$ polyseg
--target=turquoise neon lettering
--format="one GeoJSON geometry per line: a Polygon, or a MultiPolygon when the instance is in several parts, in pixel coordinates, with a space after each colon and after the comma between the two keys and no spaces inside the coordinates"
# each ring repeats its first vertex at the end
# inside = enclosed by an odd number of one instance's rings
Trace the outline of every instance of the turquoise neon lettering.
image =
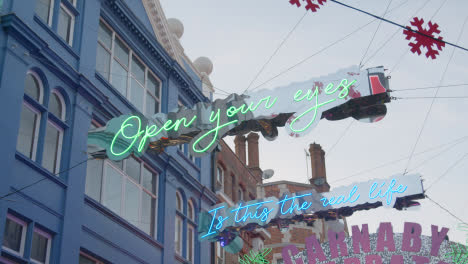
{"type": "Polygon", "coordinates": [[[294,132],[299,133],[297,132],[302,132],[309,128],[315,120],[316,118],[318,108],[332,102],[336,100],[337,99],[332,99],[328,101],[318,104],[318,94],[319,93],[315,92],[315,101],[316,105],[310,108],[300,115],[295,118],[291,123],[290,125],[290,129],[294,132]],[[293,126],[295,123],[297,121],[305,115],[312,111],[314,111],[314,114],[312,119],[305,127],[301,129],[297,129],[293,128],[293,126]]]}
{"type": "Polygon", "coordinates": [[[138,138],[145,132],[140,130],[141,128],[141,119],[137,116],[132,116],[128,118],[122,123],[120,130],[116,133],[116,134],[113,139],[110,146],[110,150],[113,155],[117,156],[121,156],[128,152],[131,149],[138,139],[138,138]],[[133,139],[133,140],[129,146],[123,151],[119,153],[114,152],[114,145],[120,134],[126,139],[133,139]],[[131,136],[127,136],[124,132],[127,127],[132,127],[135,125],[131,124],[127,124],[127,122],[131,121],[132,119],[136,119],[138,122],[138,127],[137,131],[138,131],[135,135],[131,136]]]}
{"type": "Polygon", "coordinates": [[[280,212],[282,215],[287,214],[292,214],[295,208],[298,212],[308,209],[313,204],[311,203],[304,202],[299,208],[299,204],[295,204],[295,199],[298,198],[312,195],[312,193],[308,193],[310,194],[299,195],[301,196],[295,196],[288,198],[288,196],[286,194],[284,199],[278,202],[278,204],[281,204],[280,211],[280,212]],[[285,203],[290,200],[292,200],[290,205],[288,209],[286,211],[282,211],[285,205],[285,203]],[[308,203],[308,207],[307,205],[308,203]]]}
{"type": "MultiPolygon", "coordinates": [[[[213,226],[216,220],[216,215],[218,210],[224,208],[224,206],[221,206],[209,211],[209,213],[215,212],[214,213],[208,232],[208,233],[200,237],[203,238],[217,233],[215,232],[217,231],[212,231],[213,226]]],[[[222,216],[220,216],[220,219],[218,216],[218,223],[215,228],[218,230],[222,227],[222,223],[227,219],[228,219],[228,217],[224,218],[224,220],[222,216]],[[221,222],[221,227],[218,228],[218,226],[221,222]]]]}
{"type": "Polygon", "coordinates": [[[351,87],[355,82],[356,84],[356,80],[354,80],[350,83],[348,85],[348,81],[347,79],[343,79],[338,87],[343,87],[343,88],[340,92],[338,97],[341,99],[345,98],[348,95],[349,91],[349,87],[351,87]]]}
{"type": "Polygon", "coordinates": [[[267,220],[269,215],[273,210],[274,209],[268,210],[268,208],[263,208],[260,215],[257,214],[259,209],[261,208],[263,204],[273,202],[271,201],[267,201],[265,202],[261,202],[253,204],[242,206],[241,202],[238,207],[235,209],[230,211],[232,212],[236,212],[234,218],[235,222],[244,222],[248,220],[249,218],[252,219],[259,219],[263,222],[267,220]],[[238,219],[239,213],[242,209],[246,209],[243,215],[240,219],[238,219]],[[257,205],[257,206],[253,215],[252,212],[249,212],[249,208],[257,205]]]}

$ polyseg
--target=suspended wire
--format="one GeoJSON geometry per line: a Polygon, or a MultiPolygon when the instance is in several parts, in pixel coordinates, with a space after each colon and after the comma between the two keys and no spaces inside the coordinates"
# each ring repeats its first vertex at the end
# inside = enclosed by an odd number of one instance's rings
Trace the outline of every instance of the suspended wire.
{"type": "Polygon", "coordinates": [[[425,160],[418,165],[414,167],[409,169],[408,171],[413,171],[419,168],[423,165],[432,160],[440,156],[448,151],[453,148],[458,146],[462,143],[468,139],[468,137],[465,137],[459,141],[455,142],[450,146],[449,147],[444,149],[431,157],[425,160]]]}
{"type": "MultiPolygon", "coordinates": [[[[25,186],[21,187],[21,188],[6,194],[0,197],[0,200],[6,199],[5,198],[20,192],[35,185],[36,185],[45,180],[48,179],[47,177],[43,176],[43,178],[25,186]]],[[[54,174],[52,175],[54,176],[58,176],[62,173],[69,171],[87,162],[87,161],[95,159],[94,157],[91,157],[69,168],[54,174]]]]}
{"type": "Polygon", "coordinates": [[[395,22],[376,15],[360,9],[351,6],[343,3],[336,0],[329,0],[331,1],[346,7],[360,12],[376,18],[384,21],[385,22],[389,23],[402,28],[406,30],[414,32],[414,33],[419,34],[428,38],[430,38],[438,42],[441,42],[446,44],[463,50],[468,51],[468,48],[462,47],[456,44],[442,40],[440,40],[432,36],[423,33],[418,31],[411,28],[407,28],[406,26],[399,24],[395,22]]]}
{"type": "MultiPolygon", "coordinates": [[[[381,25],[382,21],[383,20],[380,20],[376,29],[371,39],[363,56],[362,57],[361,62],[360,60],[359,67],[361,68],[362,63],[366,56],[372,44],[379,29],[381,25]]],[[[388,4],[382,17],[386,17],[385,16],[387,13],[390,6],[393,1],[394,0],[390,0],[388,4]]]]}
{"type": "MultiPolygon", "coordinates": [[[[421,128],[419,132],[418,136],[411,152],[411,154],[404,171],[404,174],[406,174],[407,169],[410,164],[413,154],[418,144],[421,137],[422,133],[423,132],[429,116],[430,116],[431,111],[438,94],[440,87],[438,87],[434,96],[432,99],[430,106],[427,112],[421,128]]],[[[455,51],[455,47],[452,51],[451,55],[442,75],[441,79],[439,82],[439,86],[441,85],[444,79],[450,64],[453,58],[455,51]]],[[[458,43],[464,31],[465,26],[468,20],[468,16],[467,15],[464,22],[461,30],[457,39],[457,43],[458,43]]]]}
{"type": "MultiPolygon", "coordinates": [[[[359,171],[359,172],[353,174],[330,182],[331,183],[333,183],[341,181],[361,175],[375,170],[378,169],[392,165],[407,159],[409,158],[409,155],[404,157],[384,163],[380,165],[367,169],[359,171]]],[[[452,141],[445,143],[432,147],[431,147],[420,152],[414,154],[414,156],[416,156],[435,150],[448,145],[455,144],[461,140],[468,139],[468,136],[463,136],[465,137],[458,138],[452,141]]]]}
{"type": "Polygon", "coordinates": [[[411,88],[405,89],[391,90],[391,92],[398,92],[405,91],[420,90],[433,89],[445,87],[449,87],[464,86],[468,85],[468,83],[464,83],[466,84],[455,84],[439,86],[433,86],[423,87],[411,88]]]}
{"type": "Polygon", "coordinates": [[[468,97],[468,96],[440,96],[438,97],[393,97],[393,99],[435,99],[467,99],[468,97]]]}
{"type": "Polygon", "coordinates": [[[448,172],[449,172],[455,167],[463,160],[468,156],[468,152],[467,152],[459,159],[455,162],[441,175],[428,187],[426,189],[426,193],[433,186],[443,178],[446,176],[447,176],[448,172]]]}
{"type": "Polygon", "coordinates": [[[348,126],[345,129],[341,134],[339,138],[337,140],[327,152],[326,151],[325,157],[330,154],[337,145],[346,134],[350,128],[355,122],[355,119],[352,119],[348,126]]]}
{"type": "Polygon", "coordinates": [[[246,94],[245,93],[252,85],[257,79],[262,72],[263,72],[266,67],[271,61],[281,48],[286,42],[292,34],[301,23],[305,17],[308,13],[308,11],[307,10],[304,14],[297,22],[294,26],[289,32],[276,49],[266,62],[263,65],[259,71],[252,80],[248,86],[244,91],[242,94],[246,94]]]}
{"type": "MultiPolygon", "coordinates": [[[[380,47],[376,49],[376,51],[362,64],[365,65],[381,51],[400,31],[401,33],[401,29],[397,29],[388,39],[384,41],[380,47]]],[[[433,0],[428,0],[430,1],[425,1],[421,7],[417,10],[414,13],[407,22],[408,23],[410,22],[412,18],[416,16],[416,14],[420,12],[421,10],[425,8],[427,4],[431,2],[433,0]]]]}
{"type": "Polygon", "coordinates": [[[462,223],[467,224],[468,226],[468,223],[467,223],[452,213],[447,209],[432,199],[428,196],[426,194],[426,198],[428,199],[440,208],[442,209],[456,219],[462,223]]]}

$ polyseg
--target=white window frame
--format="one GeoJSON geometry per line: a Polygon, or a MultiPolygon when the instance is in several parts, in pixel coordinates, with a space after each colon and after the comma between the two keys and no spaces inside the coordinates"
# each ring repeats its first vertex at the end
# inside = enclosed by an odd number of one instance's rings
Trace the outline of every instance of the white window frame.
{"type": "Polygon", "coordinates": [[[220,244],[220,242],[215,242],[215,255],[216,261],[215,259],[215,264],[225,264],[225,252],[223,248],[220,244]],[[219,252],[220,254],[220,255],[218,254],[219,252]]]}
{"type": "MultiPolygon", "coordinates": [[[[69,16],[70,14],[71,19],[70,26],[70,38],[69,40],[63,39],[71,46],[72,46],[74,37],[75,19],[76,19],[74,14],[61,2],[60,5],[60,9],[63,9],[69,16]]],[[[62,10],[59,10],[59,14],[60,12],[62,10]]],[[[59,15],[60,17],[60,14],[59,15]]],[[[59,22],[59,19],[58,20],[59,22]]]]}
{"type": "Polygon", "coordinates": [[[67,106],[64,99],[62,94],[56,89],[54,89],[51,94],[55,94],[59,99],[59,101],[61,105],[61,116],[59,117],[58,118],[63,121],[65,121],[67,108],[66,108],[67,106]]]}
{"type": "Polygon", "coordinates": [[[195,228],[193,225],[189,224],[187,226],[187,260],[191,263],[193,263],[195,258],[195,228]],[[190,240],[188,236],[189,232],[190,229],[192,232],[192,239],[190,240]],[[191,248],[192,255],[190,259],[189,252],[189,248],[191,248]]]}
{"type": "MultiPolygon", "coordinates": [[[[47,243],[46,262],[43,262],[45,263],[36,260],[31,257],[31,262],[37,264],[49,264],[50,260],[51,247],[52,235],[51,235],[44,231],[40,229],[35,227],[33,231],[33,233],[37,233],[42,236],[46,238],[47,238],[47,243]]],[[[32,250],[32,246],[31,244],[31,248],[32,250]]]]}
{"type": "Polygon", "coordinates": [[[221,189],[223,193],[224,191],[224,173],[225,175],[224,168],[220,165],[218,163],[217,168],[217,179],[216,177],[217,182],[221,183],[221,189]],[[221,175],[220,176],[219,171],[221,171],[221,175]]]}
{"type": "Polygon", "coordinates": [[[36,114],[37,114],[37,121],[35,125],[34,132],[34,139],[32,149],[31,161],[32,160],[36,161],[38,142],[39,132],[41,123],[42,115],[42,113],[34,107],[27,102],[25,101],[23,101],[23,105],[36,114]]]}
{"type": "MultiPolygon", "coordinates": [[[[109,68],[109,77],[108,81],[112,84],[113,70],[113,60],[115,59],[127,72],[127,81],[126,90],[125,94],[122,94],[129,102],[133,104],[131,101],[131,79],[133,78],[140,84],[141,84],[137,79],[133,77],[132,68],[132,58],[134,57],[144,66],[144,70],[145,78],[143,86],[144,91],[142,101],[143,99],[142,113],[146,116],[146,96],[152,96],[158,102],[158,106],[157,113],[161,113],[162,81],[144,62],[123,39],[115,31],[106,21],[101,18],[100,21],[106,28],[112,32],[111,37],[110,63],[109,68]],[[129,54],[128,66],[123,65],[119,58],[115,54],[115,42],[116,37],[129,51],[128,56],[129,54]],[[148,88],[148,84],[149,74],[155,79],[159,82],[159,94],[157,95],[153,94],[148,88]]],[[[98,44],[100,44],[105,50],[109,51],[107,47],[103,43],[98,40],[98,44]]]]}
{"type": "MultiPolygon", "coordinates": [[[[57,152],[56,162],[56,166],[52,172],[52,173],[56,174],[57,177],[61,175],[57,174],[60,172],[61,158],[62,151],[63,145],[63,140],[64,132],[63,128],[62,128],[54,122],[49,119],[47,120],[47,124],[49,124],[55,128],[56,128],[59,133],[59,140],[58,145],[56,150],[57,152]]],[[[43,154],[48,154],[44,152],[43,154]]],[[[45,137],[47,136],[46,134],[45,137]]]]}
{"type": "Polygon", "coordinates": [[[183,222],[184,224],[183,218],[176,213],[175,226],[176,230],[175,231],[175,239],[174,244],[178,243],[180,250],[179,252],[177,249],[177,245],[175,248],[175,253],[179,255],[180,256],[182,256],[183,248],[183,226],[183,222]],[[177,222],[180,222],[180,229],[177,229],[177,222]],[[179,234],[178,238],[177,235],[177,234],[179,234]]]}
{"type": "MultiPolygon", "coordinates": [[[[140,193],[139,198],[138,223],[141,223],[142,211],[142,197],[143,191],[149,195],[154,199],[155,203],[154,208],[154,212],[155,218],[153,222],[154,226],[150,227],[150,233],[143,232],[154,238],[158,237],[157,236],[157,222],[158,196],[159,174],[148,166],[145,166],[144,162],[140,160],[135,158],[140,164],[140,183],[138,183],[130,176],[125,173],[126,165],[126,160],[123,164],[123,169],[121,169],[107,159],[103,162],[102,175],[101,195],[100,199],[100,203],[107,206],[104,202],[104,198],[106,197],[106,193],[107,171],[109,165],[114,169],[120,174],[122,178],[120,204],[120,213],[114,212],[115,213],[127,221],[129,221],[124,217],[125,213],[125,204],[124,204],[126,195],[125,191],[127,182],[129,180],[138,187],[140,193]],[[155,194],[143,187],[142,182],[142,171],[145,167],[154,175],[155,179],[155,194]],[[151,229],[153,229],[153,234],[151,234],[151,229]]],[[[135,226],[141,230],[138,225],[135,226]]]]}
{"type": "Polygon", "coordinates": [[[52,26],[53,14],[53,9],[55,4],[55,0],[51,0],[49,8],[47,23],[50,27],[52,26]]]}
{"type": "MultiPolygon", "coordinates": [[[[44,87],[42,81],[42,80],[38,74],[34,71],[30,70],[28,70],[26,74],[27,75],[32,75],[32,77],[36,79],[38,83],[39,87],[39,100],[38,102],[39,104],[43,104],[44,92],[44,87]]],[[[24,94],[26,94],[25,92],[24,94]]]]}
{"type": "Polygon", "coordinates": [[[10,214],[7,214],[7,219],[16,223],[22,226],[21,241],[20,246],[20,250],[19,252],[7,247],[2,245],[2,249],[20,256],[23,257],[25,246],[26,239],[27,227],[28,224],[24,221],[10,214]]]}

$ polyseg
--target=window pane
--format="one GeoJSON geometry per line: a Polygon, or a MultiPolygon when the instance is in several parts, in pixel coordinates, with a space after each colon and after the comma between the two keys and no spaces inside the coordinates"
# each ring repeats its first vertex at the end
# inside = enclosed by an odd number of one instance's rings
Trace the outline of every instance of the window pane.
{"type": "Polygon", "coordinates": [[[25,242],[20,240],[22,240],[22,238],[23,226],[19,224],[8,218],[7,217],[5,227],[3,245],[4,246],[17,252],[20,252],[21,248],[21,244],[25,242]]]}
{"type": "Polygon", "coordinates": [[[155,199],[153,199],[150,195],[145,192],[142,192],[142,204],[141,221],[139,226],[143,231],[152,236],[153,236],[154,232],[154,220],[155,214],[154,216],[155,208],[155,199]]]}
{"type": "Polygon", "coordinates": [[[194,213],[193,206],[191,202],[189,202],[188,205],[187,214],[189,218],[189,219],[193,220],[194,218],[194,213]]]}
{"type": "Polygon", "coordinates": [[[93,160],[95,159],[87,161],[87,165],[86,186],[86,194],[97,201],[100,201],[101,193],[102,180],[103,166],[103,160],[93,160]]]}
{"type": "Polygon", "coordinates": [[[120,173],[115,169],[109,165],[106,166],[105,185],[105,194],[103,200],[103,204],[116,213],[120,215],[121,213],[121,208],[122,186],[122,177],[120,173]]]}
{"type": "Polygon", "coordinates": [[[133,77],[131,80],[132,85],[131,96],[130,101],[134,104],[136,108],[142,112],[143,112],[143,105],[144,93],[144,89],[133,77]]]}
{"type": "Polygon", "coordinates": [[[62,108],[62,103],[59,97],[56,93],[52,93],[49,104],[49,112],[50,112],[60,119],[62,119],[62,113],[63,109],[62,108]]]}
{"type": "Polygon", "coordinates": [[[176,194],[176,206],[177,210],[182,211],[180,212],[184,211],[182,209],[182,203],[180,195],[177,192],[176,194]]]}
{"type": "Polygon", "coordinates": [[[45,263],[48,252],[47,251],[48,238],[45,237],[35,232],[33,234],[32,243],[31,254],[31,258],[42,263],[45,263]]]}
{"type": "Polygon", "coordinates": [[[67,43],[71,45],[74,24],[72,15],[68,13],[68,10],[62,5],[61,4],[60,11],[58,25],[57,31],[58,35],[62,37],[67,43]]]}
{"type": "Polygon", "coordinates": [[[96,262],[82,255],[80,255],[79,260],[79,264],[96,264],[96,262]]]}
{"type": "Polygon", "coordinates": [[[127,180],[125,190],[125,213],[124,218],[134,225],[137,226],[139,225],[139,213],[140,189],[134,184],[130,181],[127,180]]]}
{"type": "Polygon", "coordinates": [[[158,98],[159,98],[160,94],[160,82],[150,74],[148,74],[148,80],[147,89],[154,95],[158,98]]]}
{"type": "Polygon", "coordinates": [[[123,160],[117,161],[110,160],[112,163],[114,165],[118,168],[123,171],[123,160]]]}
{"type": "Polygon", "coordinates": [[[53,5],[52,4],[52,0],[37,0],[36,7],[36,12],[39,17],[46,23],[49,23],[49,15],[53,5]]]}
{"type": "Polygon", "coordinates": [[[101,44],[98,44],[96,60],[96,69],[102,76],[106,78],[106,80],[109,80],[110,72],[109,68],[110,66],[110,53],[106,50],[103,48],[101,44]]]}
{"type": "Polygon", "coordinates": [[[49,122],[47,124],[45,140],[44,141],[44,151],[42,163],[43,167],[51,172],[56,173],[59,168],[59,162],[58,157],[61,150],[60,142],[61,132],[54,126],[49,122]]]}
{"type": "Polygon", "coordinates": [[[147,92],[146,99],[146,113],[144,113],[148,116],[151,116],[159,112],[159,103],[148,93],[147,92]]]}
{"type": "Polygon", "coordinates": [[[123,43],[120,39],[116,38],[115,37],[115,42],[114,53],[115,55],[119,60],[122,64],[128,67],[129,55],[129,50],[123,43]]]}
{"type": "Polygon", "coordinates": [[[175,238],[175,249],[176,253],[181,254],[182,250],[182,220],[181,218],[177,216],[176,219],[176,228],[175,233],[176,231],[175,238]]]}
{"type": "Polygon", "coordinates": [[[115,60],[113,60],[111,82],[114,86],[122,95],[126,96],[127,84],[127,71],[115,60]]]}
{"type": "Polygon", "coordinates": [[[140,83],[144,85],[145,75],[145,66],[134,56],[132,56],[132,72],[134,76],[140,83]]]}
{"type": "Polygon", "coordinates": [[[194,231],[193,227],[189,227],[188,230],[187,238],[188,238],[188,249],[187,257],[189,261],[193,261],[193,255],[194,237],[194,231]]]}
{"type": "Polygon", "coordinates": [[[130,158],[126,160],[126,167],[125,171],[127,175],[134,179],[137,183],[140,183],[140,163],[136,160],[134,158],[130,157],[130,158]]]}
{"type": "Polygon", "coordinates": [[[145,167],[143,167],[142,180],[142,186],[147,190],[153,193],[154,194],[156,194],[156,182],[155,184],[156,177],[154,174],[145,167]]]}
{"type": "Polygon", "coordinates": [[[31,159],[33,158],[33,147],[35,143],[35,139],[38,119],[38,114],[29,109],[24,103],[22,106],[20,125],[17,143],[17,150],[31,159]]]}
{"type": "Polygon", "coordinates": [[[32,98],[39,102],[40,96],[40,88],[38,80],[31,74],[27,74],[26,76],[25,83],[25,94],[29,95],[32,98]]]}
{"type": "Polygon", "coordinates": [[[109,50],[111,49],[112,35],[112,31],[104,24],[103,24],[101,20],[99,24],[98,38],[109,50]]]}

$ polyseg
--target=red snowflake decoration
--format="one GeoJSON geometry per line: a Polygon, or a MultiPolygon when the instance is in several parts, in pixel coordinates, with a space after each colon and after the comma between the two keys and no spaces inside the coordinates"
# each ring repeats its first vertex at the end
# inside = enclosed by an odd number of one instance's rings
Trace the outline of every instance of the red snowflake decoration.
{"type": "MultiPolygon", "coordinates": [[[[324,5],[324,3],[328,0],[302,0],[303,1],[304,1],[307,3],[305,7],[306,10],[310,10],[313,12],[317,12],[317,10],[321,7],[318,5],[324,5]],[[317,3],[317,4],[313,2],[314,1],[318,2],[317,3]]],[[[289,1],[291,5],[296,5],[297,7],[301,7],[301,3],[300,0],[291,0],[289,1]]]]}
{"type": "Polygon", "coordinates": [[[439,36],[438,38],[434,35],[442,32],[437,28],[439,27],[437,23],[433,24],[430,20],[428,24],[429,28],[428,30],[423,27],[424,21],[422,18],[415,17],[411,24],[413,26],[417,29],[413,29],[419,33],[411,31],[411,27],[407,25],[407,30],[404,30],[403,33],[406,37],[407,40],[411,40],[414,36],[416,42],[410,42],[409,45],[411,48],[411,52],[421,55],[421,48],[424,47],[427,49],[426,56],[427,58],[432,57],[430,58],[435,59],[437,54],[438,56],[440,51],[442,51],[442,47],[445,47],[445,43],[441,41],[444,39],[439,36]],[[434,43],[437,49],[433,49],[434,43]],[[432,39],[437,38],[438,40],[432,39]]]}

